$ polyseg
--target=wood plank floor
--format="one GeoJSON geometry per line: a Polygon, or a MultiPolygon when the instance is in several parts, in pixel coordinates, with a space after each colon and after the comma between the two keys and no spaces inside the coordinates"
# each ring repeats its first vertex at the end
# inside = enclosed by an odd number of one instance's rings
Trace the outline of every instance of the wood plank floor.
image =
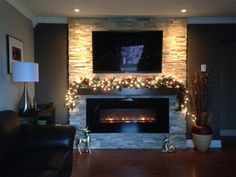
{"type": "Polygon", "coordinates": [[[85,154],[80,155],[76,152],[74,152],[74,160],[72,173],[72,177],[236,177],[236,138],[232,140],[225,140],[222,149],[212,149],[207,153],[203,153],[195,151],[192,149],[182,150],[178,150],[173,153],[164,153],[159,150],[92,150],[92,154],[85,154]]]}

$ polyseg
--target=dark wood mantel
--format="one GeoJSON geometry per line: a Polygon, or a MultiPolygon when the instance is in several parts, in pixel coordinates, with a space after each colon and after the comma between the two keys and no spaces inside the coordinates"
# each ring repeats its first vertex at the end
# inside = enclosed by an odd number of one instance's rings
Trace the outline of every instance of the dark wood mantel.
{"type": "Polygon", "coordinates": [[[179,89],[171,88],[151,88],[137,89],[131,88],[133,89],[127,88],[123,88],[120,90],[116,90],[104,91],[100,90],[94,91],[90,89],[79,89],[78,92],[79,95],[176,95],[178,94],[180,90],[179,89]]]}

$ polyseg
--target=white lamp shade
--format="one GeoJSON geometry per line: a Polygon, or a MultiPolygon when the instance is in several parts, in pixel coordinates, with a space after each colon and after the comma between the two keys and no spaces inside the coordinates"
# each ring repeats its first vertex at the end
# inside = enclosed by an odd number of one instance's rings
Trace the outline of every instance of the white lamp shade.
{"type": "Polygon", "coordinates": [[[13,81],[16,82],[38,82],[39,80],[38,64],[37,63],[23,62],[13,62],[13,81]]]}

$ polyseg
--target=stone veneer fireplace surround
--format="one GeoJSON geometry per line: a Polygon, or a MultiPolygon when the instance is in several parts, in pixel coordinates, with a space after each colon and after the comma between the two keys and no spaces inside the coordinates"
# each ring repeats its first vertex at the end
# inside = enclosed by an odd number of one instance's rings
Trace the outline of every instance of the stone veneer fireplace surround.
{"type": "Polygon", "coordinates": [[[77,126],[86,127],[87,118],[86,111],[86,99],[91,98],[107,98],[126,99],[126,97],[151,99],[156,98],[168,98],[169,102],[169,133],[90,133],[92,140],[91,144],[91,148],[100,149],[154,149],[158,149],[162,148],[163,140],[166,136],[170,136],[173,143],[175,144],[177,148],[184,149],[186,148],[186,135],[185,137],[186,129],[186,122],[184,114],[180,112],[176,111],[176,106],[178,102],[176,93],[171,90],[166,91],[162,93],[158,91],[148,91],[149,89],[144,89],[148,93],[142,92],[140,90],[130,89],[124,89],[122,92],[114,91],[104,93],[100,92],[87,92],[88,94],[82,92],[79,98],[79,102],[78,106],[76,110],[70,112],[70,124],[77,126]]]}
{"type": "Polygon", "coordinates": [[[185,83],[186,77],[186,62],[187,40],[187,22],[185,18],[161,18],[135,17],[131,17],[127,18],[69,18],[68,24],[69,32],[69,69],[69,82],[71,83],[78,80],[82,77],[91,77],[110,78],[114,77],[118,78],[129,77],[137,77],[141,78],[166,75],[164,76],[171,76],[178,80],[185,83]],[[162,61],[162,73],[151,73],[145,74],[141,73],[127,74],[101,74],[93,73],[92,58],[92,31],[154,31],[156,30],[163,31],[163,38],[162,61]]]}
{"type": "MultiPolygon", "coordinates": [[[[165,75],[167,76],[171,76],[184,83],[186,79],[186,56],[187,34],[187,23],[185,18],[161,18],[147,17],[143,18],[137,17],[129,17],[127,18],[69,18],[68,24],[69,32],[69,82],[71,83],[77,80],[81,77],[93,77],[97,76],[102,78],[113,77],[119,78],[128,77],[137,77],[141,78],[165,75]],[[96,74],[92,72],[92,31],[108,31],[110,30],[121,30],[128,31],[133,30],[138,31],[159,30],[163,30],[163,48],[162,73],[137,74],[96,74]]],[[[119,148],[161,148],[164,137],[168,134],[156,133],[112,133],[104,135],[104,134],[97,133],[92,135],[92,148],[116,149],[119,148]]],[[[169,106],[170,124],[170,135],[174,135],[172,138],[176,146],[180,148],[185,148],[186,146],[185,132],[186,122],[184,116],[179,112],[175,112],[176,95],[170,94],[161,95],[157,94],[152,95],[146,94],[133,95],[138,98],[158,98],[162,97],[169,98],[170,108],[169,106]]],[[[81,94],[79,97],[79,103],[77,108],[70,112],[70,124],[82,127],[86,127],[86,98],[125,98],[125,95],[111,93],[109,94],[102,94],[98,93],[86,94],[81,94]]]]}

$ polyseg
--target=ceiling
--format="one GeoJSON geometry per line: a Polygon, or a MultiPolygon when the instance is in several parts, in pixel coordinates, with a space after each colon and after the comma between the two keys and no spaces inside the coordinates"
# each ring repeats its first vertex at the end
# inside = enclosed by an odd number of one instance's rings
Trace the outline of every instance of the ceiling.
{"type": "Polygon", "coordinates": [[[6,0],[11,4],[18,3],[21,7],[26,9],[33,17],[89,17],[93,16],[97,17],[102,16],[147,16],[170,17],[193,17],[197,18],[202,17],[236,17],[236,0],[6,0]],[[81,12],[76,13],[72,10],[75,8],[79,8],[81,12]],[[189,10],[185,13],[181,13],[180,10],[184,8],[189,10]]]}

